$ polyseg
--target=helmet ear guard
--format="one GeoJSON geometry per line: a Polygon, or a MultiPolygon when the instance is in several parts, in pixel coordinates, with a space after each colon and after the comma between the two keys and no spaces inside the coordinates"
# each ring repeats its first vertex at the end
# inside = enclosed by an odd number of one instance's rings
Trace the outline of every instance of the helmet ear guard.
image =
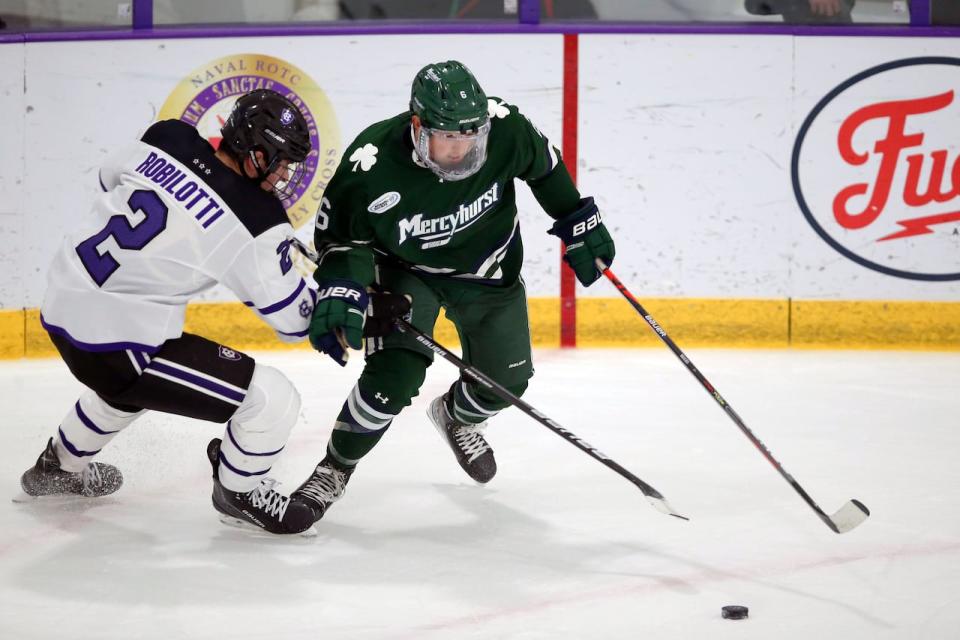
{"type": "Polygon", "coordinates": [[[277,181],[272,190],[279,199],[286,201],[291,198],[305,175],[304,161],[310,153],[311,145],[309,129],[302,113],[289,99],[274,91],[264,89],[253,91],[240,97],[235,104],[227,121],[221,129],[221,146],[242,165],[244,159],[250,158],[257,174],[253,180],[260,184],[281,168],[281,163],[287,160],[290,174],[288,180],[277,181]],[[262,155],[262,164],[257,157],[257,151],[262,155]]]}

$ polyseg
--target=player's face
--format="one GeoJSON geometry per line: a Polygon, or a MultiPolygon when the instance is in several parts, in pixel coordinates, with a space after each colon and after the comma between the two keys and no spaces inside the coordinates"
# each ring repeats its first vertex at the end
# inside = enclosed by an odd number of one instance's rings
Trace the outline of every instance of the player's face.
{"type": "Polygon", "coordinates": [[[266,191],[273,191],[277,184],[281,183],[285,183],[289,181],[293,171],[289,160],[284,159],[280,161],[272,173],[267,176],[265,181],[261,185],[266,191]]]}
{"type": "Polygon", "coordinates": [[[478,137],[476,133],[463,134],[437,131],[429,137],[430,157],[442,167],[455,167],[459,165],[470,151],[475,147],[478,137]]]}
{"type": "Polygon", "coordinates": [[[486,160],[486,148],[490,127],[489,122],[482,124],[477,130],[470,132],[449,131],[424,127],[415,114],[412,119],[414,137],[418,155],[437,175],[446,180],[459,180],[470,176],[477,172],[486,160]]]}
{"type": "MultiPolygon", "coordinates": [[[[289,160],[284,159],[280,161],[271,173],[267,175],[260,185],[263,190],[270,192],[275,191],[278,184],[282,185],[290,180],[294,170],[294,167],[289,160]]],[[[252,177],[268,168],[266,162],[264,154],[257,150],[255,153],[260,168],[260,172],[254,172],[252,166],[245,167],[248,169],[247,174],[252,177]]],[[[245,164],[252,165],[248,157],[245,164]]]]}

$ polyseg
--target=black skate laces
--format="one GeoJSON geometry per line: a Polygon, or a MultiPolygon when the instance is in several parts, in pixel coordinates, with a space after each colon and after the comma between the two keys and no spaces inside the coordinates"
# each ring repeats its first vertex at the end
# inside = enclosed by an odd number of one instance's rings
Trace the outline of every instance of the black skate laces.
{"type": "Polygon", "coordinates": [[[331,466],[321,464],[316,467],[314,472],[298,492],[319,502],[328,504],[336,501],[342,496],[347,480],[347,473],[331,466]]]}
{"type": "Polygon", "coordinates": [[[282,520],[289,504],[291,498],[281,495],[272,489],[277,483],[274,479],[267,478],[257,487],[248,494],[252,506],[262,510],[269,515],[282,520]]]}

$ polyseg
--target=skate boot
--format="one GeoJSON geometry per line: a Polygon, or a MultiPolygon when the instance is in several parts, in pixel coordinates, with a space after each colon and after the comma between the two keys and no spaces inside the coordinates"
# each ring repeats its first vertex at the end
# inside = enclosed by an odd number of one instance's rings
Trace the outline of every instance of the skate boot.
{"type": "Polygon", "coordinates": [[[324,516],[330,505],[340,499],[355,468],[341,465],[327,455],[317,466],[309,478],[291,495],[291,499],[309,507],[313,514],[313,522],[318,521],[324,516]]]}
{"type": "Polygon", "coordinates": [[[474,481],[484,484],[493,478],[497,470],[496,462],[492,450],[481,434],[487,423],[473,424],[457,423],[447,407],[449,393],[432,400],[428,410],[428,416],[452,449],[459,464],[474,481]]]}
{"type": "Polygon", "coordinates": [[[249,528],[253,527],[275,534],[292,534],[308,532],[313,523],[310,510],[301,504],[291,503],[290,498],[280,494],[273,489],[277,482],[271,478],[264,478],[257,487],[246,493],[240,493],[229,490],[220,483],[218,475],[221,440],[215,438],[208,444],[207,453],[213,469],[213,487],[212,500],[214,508],[221,514],[221,521],[227,524],[249,528]]]}
{"type": "Polygon", "coordinates": [[[79,472],[70,472],[62,469],[51,437],[34,466],[27,470],[21,477],[21,486],[26,496],[20,497],[26,499],[44,496],[75,495],[86,497],[99,497],[111,494],[121,487],[123,480],[121,472],[114,466],[98,462],[91,462],[79,472]]]}

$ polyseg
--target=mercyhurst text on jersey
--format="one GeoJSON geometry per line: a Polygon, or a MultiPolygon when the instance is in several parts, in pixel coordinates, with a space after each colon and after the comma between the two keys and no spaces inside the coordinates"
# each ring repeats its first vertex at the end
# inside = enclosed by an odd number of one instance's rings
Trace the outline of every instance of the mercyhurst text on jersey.
{"type": "Polygon", "coordinates": [[[513,179],[525,180],[549,216],[560,217],[577,207],[579,196],[556,150],[535,126],[514,107],[492,97],[490,101],[491,124],[488,159],[477,173],[464,180],[445,182],[423,166],[416,154],[410,132],[409,111],[368,127],[354,141],[325,193],[317,221],[316,242],[321,257],[318,278],[344,278],[366,285],[373,283],[374,253],[382,260],[392,260],[422,274],[431,274],[496,286],[508,286],[518,279],[523,257],[513,179]]]}
{"type": "Polygon", "coordinates": [[[455,212],[438,218],[424,218],[424,214],[419,213],[409,219],[399,220],[400,245],[410,238],[421,240],[421,249],[425,250],[442,246],[450,242],[453,236],[479,220],[481,216],[489,212],[499,200],[499,185],[495,183],[491,188],[469,205],[461,204],[455,212]]]}

